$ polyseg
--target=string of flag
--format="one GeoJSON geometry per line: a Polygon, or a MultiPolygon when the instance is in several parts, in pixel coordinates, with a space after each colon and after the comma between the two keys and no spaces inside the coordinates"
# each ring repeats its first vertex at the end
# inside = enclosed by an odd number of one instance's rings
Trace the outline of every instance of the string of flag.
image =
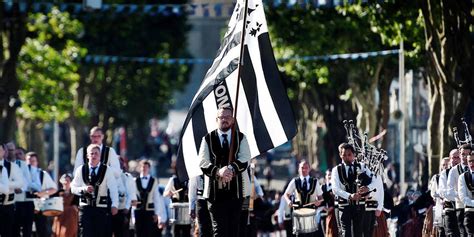
{"type": "MultiPolygon", "coordinates": [[[[92,10],[95,12],[102,12],[120,14],[137,14],[160,15],[182,15],[202,17],[227,17],[231,16],[235,3],[203,3],[199,4],[102,4],[100,8],[92,10]]],[[[265,0],[264,4],[271,7],[281,7],[294,8],[298,7],[307,8],[329,8],[349,4],[353,4],[357,2],[365,3],[369,0],[361,0],[357,1],[353,0],[292,0],[288,1],[276,0],[265,0]]],[[[78,14],[86,12],[91,12],[91,9],[86,7],[80,3],[61,3],[35,2],[30,4],[30,11],[35,12],[50,12],[52,8],[56,6],[62,11],[67,11],[74,14],[78,14]]],[[[14,4],[12,1],[2,2],[4,11],[7,13],[13,11],[14,4]]],[[[23,2],[19,2],[18,8],[21,13],[26,12],[29,3],[23,2]]],[[[380,0],[377,2],[384,2],[380,0]]]]}
{"type": "MultiPolygon", "coordinates": [[[[129,62],[147,64],[167,64],[190,65],[208,65],[212,63],[214,59],[208,58],[161,58],[139,57],[126,57],[122,56],[100,55],[87,55],[81,60],[86,63],[99,64],[111,64],[129,62]]],[[[390,55],[397,54],[401,51],[398,49],[393,50],[388,50],[368,52],[355,53],[341,54],[337,54],[317,56],[300,56],[284,57],[277,59],[278,62],[297,61],[321,61],[328,62],[326,61],[345,60],[364,60],[373,57],[387,56],[390,55]]]]}

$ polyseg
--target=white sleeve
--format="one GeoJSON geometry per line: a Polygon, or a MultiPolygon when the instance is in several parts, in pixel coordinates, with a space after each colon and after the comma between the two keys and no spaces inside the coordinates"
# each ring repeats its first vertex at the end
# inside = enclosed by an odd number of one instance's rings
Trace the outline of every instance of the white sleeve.
{"type": "Polygon", "coordinates": [[[43,170],[44,171],[42,171],[44,175],[43,176],[43,182],[42,191],[48,189],[56,189],[57,191],[57,185],[53,180],[49,174],[49,173],[43,170]]]}
{"type": "Polygon", "coordinates": [[[127,174],[126,183],[126,193],[127,197],[125,207],[127,209],[129,209],[131,205],[131,202],[135,200],[135,201],[137,200],[136,191],[136,185],[133,178],[130,174],[127,174]]]}
{"type": "Polygon", "coordinates": [[[75,174],[77,169],[82,165],[84,164],[83,157],[84,148],[81,148],[77,151],[75,161],[74,160],[74,165],[73,174],[75,174]]]}
{"type": "Polygon", "coordinates": [[[260,184],[258,179],[254,176],[254,178],[255,192],[259,197],[263,198],[264,195],[263,190],[260,184]]]}
{"type": "Polygon", "coordinates": [[[72,193],[80,196],[87,190],[87,186],[84,182],[82,177],[82,173],[81,171],[82,166],[81,164],[75,171],[74,177],[71,183],[71,191],[72,193]]]}
{"type": "Polygon", "coordinates": [[[319,196],[320,198],[323,194],[322,187],[320,183],[319,184],[319,180],[316,179],[316,189],[315,191],[317,192],[315,192],[319,200],[319,196]]]}
{"type": "Polygon", "coordinates": [[[17,164],[10,162],[11,166],[10,179],[9,181],[10,191],[12,191],[15,189],[22,189],[25,184],[25,181],[22,175],[22,171],[20,169],[17,164]]]}
{"type": "Polygon", "coordinates": [[[446,184],[447,183],[446,170],[443,170],[440,175],[438,190],[438,192],[441,198],[445,198],[447,189],[446,184]]]}
{"type": "Polygon", "coordinates": [[[281,198],[280,201],[280,203],[278,209],[278,223],[280,224],[284,222],[285,210],[285,206],[286,208],[287,203],[285,198],[281,198]]]}
{"type": "Polygon", "coordinates": [[[289,183],[284,193],[284,198],[286,202],[288,200],[285,198],[290,198],[289,196],[293,194],[294,194],[295,188],[295,179],[293,178],[289,183]]]}
{"type": "Polygon", "coordinates": [[[191,211],[196,209],[197,191],[197,180],[201,177],[197,176],[191,178],[188,183],[188,191],[189,207],[189,211],[191,214],[191,211]]]}
{"type": "Polygon", "coordinates": [[[111,170],[116,178],[119,178],[122,172],[120,168],[119,156],[117,154],[115,150],[111,147],[109,147],[109,154],[108,165],[111,170]]]}
{"type": "Polygon", "coordinates": [[[474,200],[469,197],[468,193],[470,192],[467,187],[465,180],[465,175],[461,175],[458,180],[458,189],[459,199],[467,206],[474,207],[474,200]]]}
{"type": "Polygon", "coordinates": [[[21,167],[20,165],[21,172],[22,170],[22,175],[24,179],[25,182],[23,187],[23,191],[27,191],[31,182],[32,182],[31,177],[31,175],[28,169],[28,165],[24,161],[20,161],[21,167]]]}
{"type": "Polygon", "coordinates": [[[164,196],[171,197],[173,196],[173,192],[177,191],[176,190],[174,186],[174,179],[175,178],[171,177],[168,182],[164,190],[163,195],[164,196]]]}
{"type": "Polygon", "coordinates": [[[337,170],[338,166],[337,166],[332,169],[331,180],[331,182],[333,193],[337,196],[346,200],[349,200],[349,198],[351,194],[348,192],[344,190],[343,185],[340,181],[339,175],[337,170]]]}
{"type": "Polygon", "coordinates": [[[4,166],[0,171],[1,174],[0,179],[0,194],[8,194],[9,192],[9,181],[8,177],[7,170],[4,166]]]}
{"type": "Polygon", "coordinates": [[[375,196],[378,203],[377,210],[381,211],[382,209],[383,211],[384,197],[384,190],[383,183],[381,175],[376,175],[378,176],[374,176],[373,181],[375,182],[376,188],[376,196],[375,196]]]}
{"type": "Polygon", "coordinates": [[[108,188],[111,201],[111,206],[114,207],[118,208],[119,204],[118,192],[117,185],[117,180],[112,171],[107,168],[106,174],[107,184],[107,188],[108,188]]]}
{"type": "Polygon", "coordinates": [[[436,178],[437,176],[435,173],[431,179],[429,183],[429,188],[431,197],[433,198],[437,198],[438,196],[438,191],[437,182],[436,178]]]}
{"type": "MultiPolygon", "coordinates": [[[[158,186],[156,186],[153,197],[154,207],[154,214],[160,217],[161,223],[166,223],[167,219],[166,208],[165,210],[164,200],[163,196],[160,193],[158,189],[158,186]]],[[[158,181],[158,179],[155,180],[158,181]]]]}
{"type": "Polygon", "coordinates": [[[457,181],[458,177],[457,176],[457,166],[454,166],[450,171],[448,176],[447,185],[446,199],[447,199],[450,201],[455,201],[455,199],[457,196],[456,188],[458,184],[457,181]]]}

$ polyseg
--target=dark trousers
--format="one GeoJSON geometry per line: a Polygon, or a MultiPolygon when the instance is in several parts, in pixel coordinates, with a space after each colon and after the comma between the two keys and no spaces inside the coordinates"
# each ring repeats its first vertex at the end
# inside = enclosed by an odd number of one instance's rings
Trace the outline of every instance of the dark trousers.
{"type": "Polygon", "coordinates": [[[249,216],[249,211],[247,210],[242,210],[242,212],[240,218],[239,236],[244,237],[256,237],[257,235],[257,228],[255,216],[250,215],[250,219],[249,216]]]}
{"type": "Polygon", "coordinates": [[[211,218],[213,229],[213,237],[235,237],[239,236],[239,223],[243,199],[232,199],[230,200],[226,200],[208,201],[208,206],[211,218]]]}
{"type": "Polygon", "coordinates": [[[9,204],[11,205],[0,205],[0,236],[3,237],[11,237],[15,235],[13,235],[14,225],[14,212],[15,208],[13,204],[9,204]]]}
{"type": "Polygon", "coordinates": [[[29,201],[27,202],[16,202],[15,205],[15,223],[14,236],[31,236],[32,234],[32,228],[34,213],[34,203],[29,201]]]}
{"type": "Polygon", "coordinates": [[[375,211],[365,211],[363,214],[363,226],[362,224],[363,236],[366,237],[372,237],[375,225],[376,218],[375,213],[375,211]]]}
{"type": "Polygon", "coordinates": [[[117,214],[113,216],[112,217],[112,232],[114,236],[115,237],[129,237],[129,214],[128,210],[125,214],[125,210],[121,209],[123,210],[119,210],[117,214]]]}
{"type": "Polygon", "coordinates": [[[154,211],[139,210],[135,210],[134,214],[135,216],[135,230],[136,236],[161,236],[161,232],[158,227],[158,223],[154,222],[153,218],[154,214],[154,211]]]}
{"type": "Polygon", "coordinates": [[[93,207],[88,206],[80,207],[79,218],[79,236],[86,237],[107,237],[112,235],[111,228],[111,216],[109,208],[93,207]]]}
{"type": "Polygon", "coordinates": [[[212,224],[210,215],[207,204],[207,201],[203,199],[198,199],[196,203],[197,215],[198,222],[199,236],[202,237],[208,237],[212,236],[212,224]]]}
{"type": "Polygon", "coordinates": [[[191,225],[178,225],[174,224],[173,227],[173,237],[190,237],[191,235],[191,225]]]}
{"type": "Polygon", "coordinates": [[[48,236],[47,229],[47,217],[41,214],[43,213],[41,212],[34,214],[33,221],[34,219],[36,230],[36,235],[34,236],[41,237],[46,237],[48,236]]]}
{"type": "Polygon", "coordinates": [[[473,237],[474,237],[474,212],[470,211],[466,211],[468,212],[465,212],[465,217],[463,222],[465,227],[466,232],[466,236],[473,237]]]}
{"type": "Polygon", "coordinates": [[[286,235],[288,237],[292,237],[296,235],[293,234],[293,230],[292,221],[291,219],[289,220],[284,220],[284,224],[286,235]]]}
{"type": "Polygon", "coordinates": [[[457,222],[459,230],[460,236],[463,237],[467,236],[466,233],[466,231],[464,225],[464,209],[457,209],[456,212],[457,222]]]}
{"type": "Polygon", "coordinates": [[[447,237],[458,237],[461,235],[460,234],[458,226],[456,212],[454,211],[446,211],[444,216],[443,218],[445,233],[447,237]]]}
{"type": "Polygon", "coordinates": [[[339,217],[340,221],[341,233],[343,237],[351,237],[353,236],[358,237],[362,237],[362,224],[368,224],[363,222],[363,214],[365,210],[364,206],[349,205],[344,207],[344,209],[339,209],[339,217]]]}

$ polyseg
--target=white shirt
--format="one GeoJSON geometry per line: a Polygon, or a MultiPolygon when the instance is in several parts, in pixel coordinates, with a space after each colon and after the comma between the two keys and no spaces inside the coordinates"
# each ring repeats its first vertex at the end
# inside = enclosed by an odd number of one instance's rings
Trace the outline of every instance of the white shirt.
{"type": "Polygon", "coordinates": [[[447,170],[443,170],[440,174],[439,183],[438,182],[437,192],[441,198],[445,199],[448,191],[447,183],[448,175],[446,171],[447,170]]]}
{"type": "MultiPolygon", "coordinates": [[[[458,195],[458,179],[459,177],[458,166],[462,166],[463,171],[466,166],[461,163],[457,165],[453,167],[452,167],[449,173],[447,183],[448,189],[445,198],[450,201],[457,201],[459,204],[461,201],[458,195]]],[[[462,208],[460,207],[455,207],[458,208],[462,208]]]]}
{"type": "MultiPolygon", "coordinates": [[[[338,173],[338,168],[339,164],[332,169],[331,180],[332,189],[335,196],[348,200],[351,194],[345,190],[345,187],[341,181],[341,180],[338,173]]],[[[360,172],[365,172],[370,178],[370,172],[366,167],[364,163],[359,163],[361,168],[360,167],[360,172]]],[[[369,190],[373,190],[376,186],[375,182],[370,182],[372,183],[368,185],[369,190]]],[[[349,166],[344,164],[346,173],[347,174],[349,166]]],[[[354,173],[356,173],[355,169],[354,168],[354,173]]]]}
{"type": "MultiPolygon", "coordinates": [[[[121,173],[122,172],[120,168],[119,157],[116,152],[112,147],[110,147],[109,152],[108,162],[109,163],[105,164],[109,166],[108,170],[110,169],[113,173],[113,175],[117,178],[119,178],[121,173]]],[[[75,173],[78,167],[84,164],[83,157],[83,153],[85,149],[84,147],[79,149],[76,155],[76,157],[74,167],[74,173],[75,173]]],[[[102,153],[103,146],[104,148],[103,144],[101,145],[100,146],[100,150],[102,153]]]]}
{"type": "Polygon", "coordinates": [[[196,176],[191,178],[188,183],[188,192],[189,206],[189,210],[190,212],[196,209],[196,200],[199,199],[204,199],[201,194],[198,197],[197,190],[200,189],[202,193],[204,189],[204,178],[201,174],[200,176],[196,176]]]}
{"type": "Polygon", "coordinates": [[[467,187],[467,186],[464,174],[459,177],[458,184],[458,190],[459,198],[465,206],[474,207],[474,201],[471,192],[467,187]]]}
{"type": "Polygon", "coordinates": [[[57,185],[56,184],[53,180],[49,173],[40,169],[36,167],[31,166],[31,171],[30,169],[31,175],[31,176],[34,180],[38,182],[39,186],[39,189],[36,191],[42,191],[53,188],[56,189],[57,189],[57,185]],[[41,173],[43,173],[43,181],[41,184],[40,177],[41,173]]]}
{"type": "Polygon", "coordinates": [[[9,192],[9,181],[8,177],[7,170],[4,166],[0,171],[0,194],[8,194],[9,192]]]}
{"type": "MultiPolygon", "coordinates": [[[[17,164],[13,163],[10,162],[11,167],[10,171],[9,182],[9,193],[14,193],[14,190],[23,188],[23,187],[25,183],[24,178],[23,178],[21,169],[19,168],[17,164]]],[[[0,166],[2,166],[5,168],[5,172],[8,174],[7,170],[5,166],[5,160],[3,159],[1,160],[0,161],[0,166]]]]}
{"type": "Polygon", "coordinates": [[[227,134],[227,139],[230,147],[231,141],[231,129],[230,129],[226,132],[224,132],[219,129],[217,129],[217,130],[219,137],[221,145],[222,145],[223,141],[224,141],[224,137],[221,135],[226,134],[227,134]]]}
{"type": "MultiPolygon", "coordinates": [[[[118,208],[118,193],[117,188],[116,179],[112,173],[109,169],[111,167],[107,167],[105,175],[104,180],[99,187],[99,195],[103,190],[105,193],[109,190],[109,196],[112,202],[111,206],[118,208]],[[106,190],[104,191],[102,187],[105,183],[106,190]]],[[[79,196],[87,192],[87,185],[84,181],[82,175],[82,165],[75,170],[74,177],[71,183],[71,192],[79,196]]],[[[100,169],[96,170],[98,175],[100,169]]]]}

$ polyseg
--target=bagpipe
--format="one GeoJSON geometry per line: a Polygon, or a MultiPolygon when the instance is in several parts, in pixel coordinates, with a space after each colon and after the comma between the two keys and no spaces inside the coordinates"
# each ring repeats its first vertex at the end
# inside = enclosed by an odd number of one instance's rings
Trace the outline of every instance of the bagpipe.
{"type": "Polygon", "coordinates": [[[472,136],[470,135],[469,128],[464,118],[461,118],[461,123],[462,121],[463,127],[464,139],[460,139],[459,136],[459,132],[457,127],[453,127],[453,133],[456,144],[458,149],[465,144],[469,144],[472,148],[473,143],[472,140],[472,136]]]}
{"type": "MultiPolygon", "coordinates": [[[[356,158],[358,162],[364,163],[366,167],[370,170],[372,176],[380,175],[383,173],[384,167],[383,162],[388,159],[386,151],[377,147],[373,145],[368,142],[368,136],[367,132],[364,133],[364,137],[362,138],[359,133],[357,128],[352,120],[344,120],[343,122],[349,144],[352,145],[355,151],[356,158]]],[[[363,174],[368,175],[364,173],[361,173],[362,177],[362,182],[364,182],[363,174]]],[[[360,183],[363,185],[365,183],[360,183]]]]}

